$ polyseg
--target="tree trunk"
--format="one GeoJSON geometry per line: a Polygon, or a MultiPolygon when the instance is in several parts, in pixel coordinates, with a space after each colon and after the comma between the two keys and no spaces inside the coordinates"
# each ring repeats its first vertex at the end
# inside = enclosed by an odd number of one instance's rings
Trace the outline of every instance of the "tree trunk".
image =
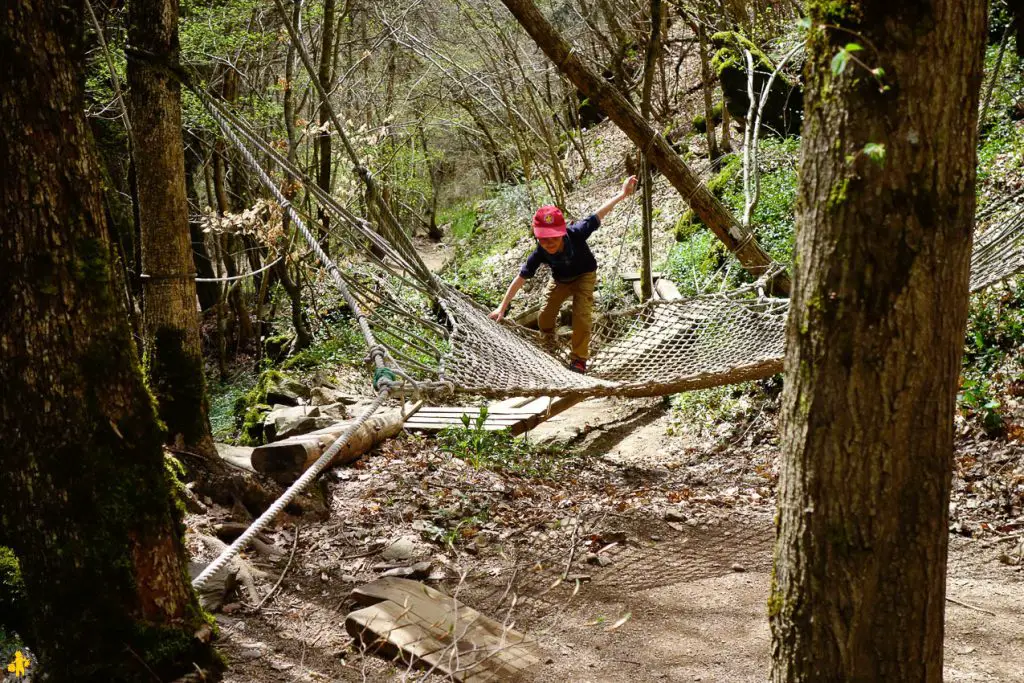
{"type": "MultiPolygon", "coordinates": [[[[653,237],[652,233],[653,211],[652,190],[653,178],[648,157],[642,153],[641,158],[642,196],[642,236],[641,259],[641,294],[644,301],[651,299],[654,291],[653,283],[652,250],[653,237]]],[[[641,115],[644,121],[649,121],[651,113],[651,95],[660,44],[661,25],[662,19],[661,0],[650,0],[650,22],[651,26],[645,61],[642,90],[641,115]]]]}
{"type": "MultiPolygon", "coordinates": [[[[204,233],[200,221],[192,219],[193,211],[189,210],[189,226],[192,254],[196,271],[200,278],[212,279],[216,277],[214,266],[207,247],[204,233]]],[[[186,195],[191,206],[195,208],[197,216],[200,205],[199,195],[196,189],[196,172],[201,169],[203,162],[198,152],[186,150],[186,164],[185,169],[186,195]]],[[[212,282],[197,282],[196,287],[201,310],[206,311],[216,305],[219,299],[219,284],[212,282]]],[[[193,138],[194,143],[198,144],[198,140],[193,138]]]]}
{"type": "MultiPolygon", "coordinates": [[[[705,225],[735,254],[742,265],[754,275],[763,274],[773,262],[749,232],[742,227],[728,209],[701,183],[699,178],[681,159],[662,136],[656,133],[616,89],[590,70],[562,37],[540,13],[531,0],[501,0],[538,45],[577,88],[615,122],[632,141],[648,154],[651,163],[671,182],[705,225]]],[[[789,292],[789,277],[782,272],[772,282],[774,291],[789,292]]]]}
{"type": "MultiPolygon", "coordinates": [[[[136,59],[128,59],[129,113],[139,132],[133,147],[138,183],[144,295],[143,304],[145,367],[148,381],[157,401],[159,415],[166,425],[169,444],[215,457],[208,416],[199,328],[194,262],[191,251],[181,125],[180,85],[163,67],[136,59]]],[[[129,41],[132,46],[172,65],[178,64],[177,0],[133,0],[129,6],[129,41]]]]}
{"type": "Polygon", "coordinates": [[[7,169],[0,176],[0,291],[8,305],[0,313],[0,431],[7,439],[0,456],[5,486],[0,501],[3,535],[20,561],[31,623],[31,642],[51,682],[169,680],[194,672],[196,667],[220,669],[210,641],[211,631],[188,583],[180,523],[163,465],[163,434],[143,378],[122,305],[113,285],[109,225],[105,219],[99,170],[84,116],[84,4],[75,0],[60,4],[19,0],[8,4],[0,28],[0,80],[5,86],[0,102],[0,155],[7,169]]]}
{"type": "MultiPolygon", "coordinates": [[[[319,112],[319,121],[322,131],[318,136],[319,154],[319,164],[317,180],[318,186],[330,195],[331,192],[331,175],[332,167],[331,136],[328,127],[331,121],[330,111],[327,99],[331,91],[331,70],[334,33],[335,11],[335,0],[324,0],[321,51],[317,77],[325,96],[320,103],[319,112]]],[[[329,216],[321,206],[317,211],[322,227],[320,244],[327,252],[329,241],[329,216]]]]}
{"type": "MultiPolygon", "coordinates": [[[[291,309],[291,315],[295,338],[291,351],[297,352],[309,347],[312,342],[312,337],[304,318],[300,285],[292,280],[288,271],[287,258],[283,258],[273,268],[289,298],[291,309]]],[[[288,143],[287,157],[289,162],[295,165],[297,158],[297,136],[295,124],[294,84],[296,65],[296,51],[294,43],[290,43],[286,58],[285,89],[283,106],[288,143]]],[[[297,31],[301,33],[301,0],[293,0],[292,16],[291,20],[297,31]]],[[[290,216],[284,211],[282,218],[283,224],[284,244],[290,245],[292,240],[288,237],[290,229],[290,216]]],[[[290,182],[284,187],[285,198],[292,199],[297,186],[290,182]]],[[[286,250],[290,251],[290,246],[284,246],[286,250]]]]}
{"type": "Polygon", "coordinates": [[[699,20],[688,18],[689,24],[698,37],[704,111],[706,126],[706,135],[708,147],[709,160],[714,163],[721,155],[718,146],[714,121],[712,94],[714,83],[709,65],[708,46],[706,32],[703,25],[699,20]]]}
{"type": "Polygon", "coordinates": [[[947,522],[953,447],[953,416],[967,308],[969,263],[975,199],[976,128],[985,30],[985,3],[981,0],[926,0],[905,4],[871,0],[858,3],[856,13],[828,3],[811,3],[813,27],[808,45],[808,104],[800,170],[794,297],[788,323],[778,533],[769,611],[773,635],[773,681],[942,681],[947,522]],[[884,91],[865,68],[851,62],[838,78],[829,63],[855,35],[867,66],[884,68],[884,91]]]}

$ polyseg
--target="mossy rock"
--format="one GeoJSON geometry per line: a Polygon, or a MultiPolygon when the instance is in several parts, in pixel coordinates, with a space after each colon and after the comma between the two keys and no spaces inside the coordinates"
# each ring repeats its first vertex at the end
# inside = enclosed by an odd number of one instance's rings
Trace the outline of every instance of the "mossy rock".
{"type": "Polygon", "coordinates": [[[278,370],[267,370],[260,375],[255,386],[236,400],[233,410],[236,424],[240,433],[240,440],[243,445],[260,445],[262,441],[262,431],[263,417],[272,408],[267,402],[267,393],[286,377],[278,370]]]}
{"type": "Polygon", "coordinates": [[[739,174],[742,169],[742,161],[738,155],[732,154],[724,157],[720,160],[720,169],[716,175],[707,183],[707,188],[712,194],[721,199],[730,182],[739,174]]]}
{"type": "MultiPolygon", "coordinates": [[[[707,133],[707,124],[706,117],[701,114],[693,118],[692,125],[694,130],[699,133],[707,133]]],[[[716,102],[711,109],[713,125],[717,125],[721,123],[723,106],[721,102],[716,102]]]]}
{"type": "Polygon", "coordinates": [[[680,215],[673,229],[673,233],[676,241],[682,243],[689,240],[700,230],[705,226],[696,216],[692,210],[687,210],[680,215]]]}
{"type": "MultiPolygon", "coordinates": [[[[754,61],[754,93],[759,96],[775,67],[770,58],[746,38],[735,32],[721,32],[713,35],[711,41],[715,51],[710,63],[721,84],[726,108],[735,120],[744,121],[749,113],[748,76],[744,50],[750,51],[754,61]]],[[[799,134],[803,118],[803,96],[802,85],[779,74],[773,82],[764,108],[761,129],[764,134],[786,136],[799,134]]]]}
{"type": "Polygon", "coordinates": [[[265,357],[275,364],[279,363],[285,360],[294,341],[294,335],[289,333],[267,337],[263,344],[265,357]]]}

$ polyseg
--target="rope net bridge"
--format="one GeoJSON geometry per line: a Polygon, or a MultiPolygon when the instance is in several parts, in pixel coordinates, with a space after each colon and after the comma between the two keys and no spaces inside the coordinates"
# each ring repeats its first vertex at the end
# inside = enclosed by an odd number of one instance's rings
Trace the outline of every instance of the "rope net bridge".
{"type": "MultiPolygon", "coordinates": [[[[666,301],[653,300],[595,319],[588,375],[569,372],[565,347],[515,323],[490,321],[484,308],[437,278],[424,264],[408,236],[373,195],[373,180],[367,168],[356,167],[367,188],[367,204],[381,219],[374,225],[352,213],[329,193],[320,188],[231,111],[199,89],[192,88],[212,118],[281,207],[327,271],[354,316],[375,369],[374,386],[378,400],[258,520],[192,582],[199,589],[239,553],[290,501],[324,469],[362,423],[392,395],[400,393],[422,399],[469,395],[498,399],[525,395],[584,398],[602,396],[655,396],[769,377],[782,369],[788,300],[761,296],[761,285],[776,272],[765,273],[757,283],[734,291],[666,301]],[[330,216],[336,259],[328,257],[306,222],[315,224],[306,209],[292,204],[256,155],[277,167],[285,180],[303,187],[319,210],[330,216]]],[[[1024,213],[1016,207],[1009,220],[995,210],[983,217],[993,223],[980,238],[973,253],[971,291],[977,291],[1024,269],[1024,213]]]]}
{"type": "MultiPolygon", "coordinates": [[[[380,221],[377,226],[355,216],[307,178],[245,124],[218,103],[203,96],[208,111],[257,174],[269,192],[276,197],[328,269],[361,324],[371,357],[377,362],[377,379],[394,379],[394,388],[426,398],[465,394],[497,399],[518,396],[655,396],[767,377],[781,371],[788,300],[759,296],[757,283],[738,290],[667,301],[654,300],[606,314],[595,320],[588,375],[568,371],[566,344],[550,343],[541,334],[506,321],[496,323],[487,317],[488,311],[435,276],[426,267],[405,232],[380,221]],[[255,157],[254,150],[273,162],[291,181],[301,184],[332,220],[334,234],[342,248],[333,261],[325,255],[305,223],[308,217],[289,202],[255,157]]],[[[971,290],[978,291],[1024,268],[1024,213],[1017,211],[1010,218],[985,230],[973,253],[971,290]]]]}

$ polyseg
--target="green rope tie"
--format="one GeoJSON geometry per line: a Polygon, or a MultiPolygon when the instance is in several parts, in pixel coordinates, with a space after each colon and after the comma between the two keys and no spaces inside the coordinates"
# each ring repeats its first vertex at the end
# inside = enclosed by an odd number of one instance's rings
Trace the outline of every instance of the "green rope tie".
{"type": "Polygon", "coordinates": [[[398,381],[395,373],[386,367],[380,367],[375,370],[373,377],[373,386],[376,391],[381,390],[379,385],[382,380],[387,380],[391,382],[398,381]]]}

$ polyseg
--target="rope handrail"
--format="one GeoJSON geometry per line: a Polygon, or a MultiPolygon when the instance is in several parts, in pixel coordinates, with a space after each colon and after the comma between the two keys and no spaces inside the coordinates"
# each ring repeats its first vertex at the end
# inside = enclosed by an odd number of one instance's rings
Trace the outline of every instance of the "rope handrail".
{"type": "Polygon", "coordinates": [[[378,393],[376,398],[367,408],[296,481],[227,548],[204,569],[191,583],[196,590],[201,590],[211,578],[223,569],[230,562],[300,493],[325,469],[356,432],[384,403],[391,391],[391,387],[386,387],[378,393]]]}

